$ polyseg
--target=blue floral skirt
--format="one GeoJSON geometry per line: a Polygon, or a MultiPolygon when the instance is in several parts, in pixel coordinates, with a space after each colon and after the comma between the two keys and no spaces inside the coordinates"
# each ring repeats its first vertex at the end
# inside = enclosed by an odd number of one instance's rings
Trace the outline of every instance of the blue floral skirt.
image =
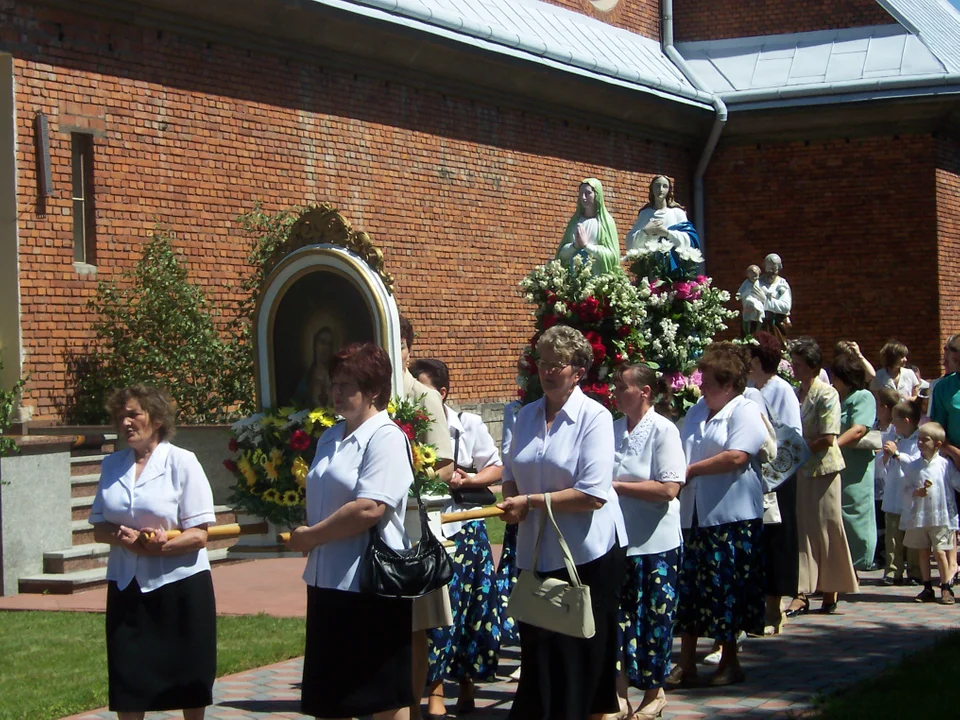
{"type": "Polygon", "coordinates": [[[453,557],[453,578],[448,586],[453,617],[453,625],[427,631],[429,664],[428,683],[433,683],[444,678],[459,681],[468,679],[481,682],[494,682],[498,664],[500,643],[500,616],[491,549],[485,524],[482,520],[464,523],[461,530],[451,538],[455,545],[453,557]]]}
{"type": "Polygon", "coordinates": [[[679,601],[677,611],[677,628],[679,632],[726,642],[734,641],[740,632],[763,634],[765,614],[765,590],[761,538],[763,530],[762,519],[757,519],[723,524],[711,527],[696,527],[683,531],[684,541],[682,564],[679,574],[679,601]]]}
{"type": "Polygon", "coordinates": [[[516,549],[518,530],[518,524],[507,524],[504,534],[501,554],[496,574],[496,588],[498,597],[501,626],[501,645],[519,645],[519,635],[517,625],[513,618],[508,615],[507,610],[510,595],[518,577],[518,570],[516,566],[516,549]]]}
{"type": "Polygon", "coordinates": [[[619,627],[621,653],[620,672],[625,673],[631,686],[645,690],[664,687],[665,679],[670,669],[673,639],[673,626],[677,600],[678,570],[682,549],[678,548],[667,552],[626,557],[627,567],[622,588],[619,627]],[[626,668],[621,666],[625,656],[626,668]]]}

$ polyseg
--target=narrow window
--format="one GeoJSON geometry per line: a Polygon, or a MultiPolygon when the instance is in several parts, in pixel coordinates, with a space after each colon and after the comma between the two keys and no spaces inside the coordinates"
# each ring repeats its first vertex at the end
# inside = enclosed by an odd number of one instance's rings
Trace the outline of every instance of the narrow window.
{"type": "Polygon", "coordinates": [[[79,263],[94,264],[95,234],[95,217],[93,199],[93,136],[85,133],[71,133],[72,153],[72,186],[74,261],[79,263]]]}

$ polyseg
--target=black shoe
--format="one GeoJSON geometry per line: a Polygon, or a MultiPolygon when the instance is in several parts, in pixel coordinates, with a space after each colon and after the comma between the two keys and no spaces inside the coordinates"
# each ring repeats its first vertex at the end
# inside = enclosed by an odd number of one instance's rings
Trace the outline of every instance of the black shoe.
{"type": "Polygon", "coordinates": [[[472,696],[468,698],[460,698],[457,703],[455,710],[456,715],[465,715],[475,711],[475,700],[472,696]]]}
{"type": "Polygon", "coordinates": [[[915,602],[924,603],[937,602],[936,594],[931,586],[928,583],[921,592],[915,598],[915,602]]]}
{"type": "Polygon", "coordinates": [[[907,584],[911,586],[919,586],[923,585],[923,580],[913,577],[908,577],[907,584]]]}
{"type": "Polygon", "coordinates": [[[810,610],[810,604],[809,599],[803,597],[803,606],[798,608],[790,609],[784,612],[784,616],[790,618],[796,617],[808,613],[810,610]]]}
{"type": "Polygon", "coordinates": [[[837,601],[829,604],[824,604],[819,608],[818,612],[821,614],[826,614],[831,615],[837,613],[838,605],[837,601]]]}
{"type": "MultiPolygon", "coordinates": [[[[897,583],[896,579],[891,576],[883,576],[879,584],[882,586],[888,587],[893,586],[897,583]]],[[[902,584],[902,581],[899,583],[902,584]]]]}
{"type": "Polygon", "coordinates": [[[905,581],[903,577],[898,577],[893,580],[894,587],[895,586],[899,587],[905,585],[905,581]]]}

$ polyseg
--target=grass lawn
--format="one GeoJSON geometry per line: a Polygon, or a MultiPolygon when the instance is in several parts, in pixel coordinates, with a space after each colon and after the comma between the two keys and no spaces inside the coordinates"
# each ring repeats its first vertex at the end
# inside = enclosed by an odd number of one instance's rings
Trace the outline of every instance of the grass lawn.
{"type": "Polygon", "coordinates": [[[951,632],[932,646],[908,657],[871,679],[824,700],[817,720],[877,720],[881,718],[898,718],[955,717],[950,709],[956,705],[956,679],[960,666],[960,632],[951,632]]]}
{"type": "MultiPolygon", "coordinates": [[[[42,720],[53,719],[107,705],[106,653],[103,615],[71,612],[0,612],[0,720],[42,720]]],[[[218,617],[218,676],[225,675],[299,656],[304,651],[304,620],[299,618],[276,618],[264,615],[238,617],[218,617]]]]}
{"type": "MultiPolygon", "coordinates": [[[[502,544],[504,532],[506,525],[499,517],[486,518],[486,523],[490,544],[502,544]]],[[[503,500],[502,493],[498,491],[496,495],[498,503],[503,500]]]]}

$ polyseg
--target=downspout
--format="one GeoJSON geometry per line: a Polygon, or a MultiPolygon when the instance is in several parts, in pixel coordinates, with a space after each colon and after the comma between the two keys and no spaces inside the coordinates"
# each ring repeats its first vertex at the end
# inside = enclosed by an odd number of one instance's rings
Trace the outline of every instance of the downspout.
{"type": "Polygon", "coordinates": [[[713,94],[700,79],[674,46],[673,21],[673,0],[662,0],[661,44],[664,52],[693,86],[702,92],[711,94],[716,115],[714,122],[694,174],[693,198],[694,202],[694,224],[700,235],[702,248],[705,252],[704,238],[705,234],[704,187],[703,178],[728,118],[727,106],[719,95],[713,94]]]}

